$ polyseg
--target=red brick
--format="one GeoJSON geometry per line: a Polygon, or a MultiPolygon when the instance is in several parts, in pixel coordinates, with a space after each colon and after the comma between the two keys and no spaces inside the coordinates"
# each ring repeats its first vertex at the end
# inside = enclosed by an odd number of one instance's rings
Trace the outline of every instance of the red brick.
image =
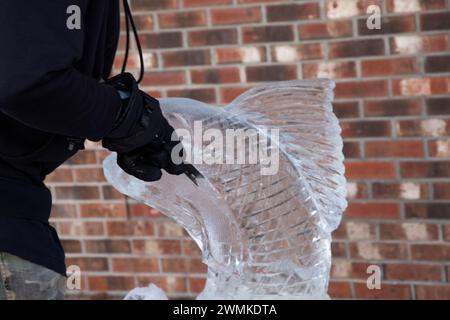
{"type": "Polygon", "coordinates": [[[313,23],[303,24],[299,25],[298,30],[300,38],[304,40],[321,39],[347,37],[352,35],[352,25],[351,21],[345,20],[347,21],[333,21],[325,23],[313,23]]]}
{"type": "Polygon", "coordinates": [[[400,240],[407,241],[405,240],[416,241],[431,241],[439,239],[439,233],[438,226],[434,224],[428,224],[416,222],[405,222],[400,224],[394,223],[384,224],[380,224],[379,228],[380,236],[380,240],[400,240]]]}
{"type": "Polygon", "coordinates": [[[356,199],[367,199],[368,195],[368,188],[366,184],[365,183],[349,182],[347,184],[347,198],[351,200],[356,199]]]}
{"type": "Polygon", "coordinates": [[[74,186],[70,187],[55,187],[56,195],[56,199],[60,199],[69,200],[67,199],[78,200],[99,199],[100,195],[99,190],[97,186],[74,186]]]}
{"type": "Polygon", "coordinates": [[[308,3],[304,4],[285,4],[269,6],[266,7],[266,13],[268,22],[291,21],[295,21],[311,19],[316,19],[319,17],[320,13],[319,5],[316,3],[308,3]]]}
{"type": "Polygon", "coordinates": [[[397,135],[401,137],[421,137],[419,136],[437,137],[447,135],[450,131],[450,120],[429,118],[424,120],[411,120],[397,121],[396,126],[395,124],[397,135]]]}
{"type": "Polygon", "coordinates": [[[93,291],[129,291],[136,287],[134,277],[128,276],[88,276],[88,281],[89,289],[93,291]]]}
{"type": "Polygon", "coordinates": [[[375,137],[389,137],[391,134],[391,129],[389,121],[342,121],[341,124],[342,132],[342,136],[345,138],[375,137]]]}
{"type": "Polygon", "coordinates": [[[450,72],[450,55],[444,55],[440,56],[429,56],[425,58],[425,72],[429,73],[433,73],[450,72]]]}
{"type": "Polygon", "coordinates": [[[229,68],[211,69],[205,69],[191,70],[191,78],[193,83],[198,84],[214,84],[229,83],[233,83],[240,82],[240,74],[239,69],[234,67],[233,68],[229,68]]]}
{"type": "Polygon", "coordinates": [[[372,188],[372,194],[375,199],[400,199],[411,200],[426,199],[428,196],[428,185],[423,183],[407,182],[406,181],[401,183],[383,182],[379,182],[373,183],[372,188]]]}
{"type": "Polygon", "coordinates": [[[245,23],[260,22],[262,17],[261,13],[261,9],[258,7],[247,7],[245,8],[237,8],[215,9],[211,10],[211,17],[213,25],[224,25],[245,23]]]}
{"type": "Polygon", "coordinates": [[[336,98],[346,98],[365,97],[369,97],[386,96],[388,93],[388,86],[386,80],[374,80],[372,81],[344,82],[340,82],[336,84],[335,92],[336,98]]]}
{"type": "Polygon", "coordinates": [[[147,287],[151,282],[160,288],[165,292],[170,293],[186,293],[187,289],[186,278],[182,276],[164,275],[166,276],[138,276],[137,280],[138,284],[137,285],[141,287],[147,287]]]}
{"type": "Polygon", "coordinates": [[[260,47],[246,46],[248,47],[230,48],[215,48],[215,57],[218,64],[239,63],[256,63],[263,62],[267,61],[266,56],[266,51],[264,47],[260,47]]]}
{"type": "Polygon", "coordinates": [[[273,65],[269,66],[252,66],[246,67],[247,82],[279,81],[286,80],[290,80],[297,79],[297,69],[295,65],[273,65]]]}
{"type": "Polygon", "coordinates": [[[370,203],[364,202],[350,202],[346,212],[346,217],[349,218],[374,219],[400,219],[400,207],[398,203],[392,203],[374,202],[370,203]]]}
{"type": "Polygon", "coordinates": [[[67,266],[74,265],[78,266],[81,270],[82,272],[93,271],[108,271],[108,262],[106,258],[90,257],[71,257],[66,259],[66,264],[67,266]]]}
{"type": "Polygon", "coordinates": [[[368,117],[378,117],[387,116],[389,117],[398,116],[421,115],[421,101],[418,99],[390,99],[388,100],[384,99],[382,100],[366,100],[364,104],[364,115],[368,117]]]}
{"type": "Polygon", "coordinates": [[[441,281],[442,267],[437,265],[419,264],[386,264],[384,270],[384,275],[387,280],[401,280],[405,281],[409,280],[422,281],[441,281]]]}
{"type": "Polygon", "coordinates": [[[377,76],[390,75],[395,75],[414,74],[419,72],[419,64],[416,58],[410,57],[405,58],[387,59],[380,59],[364,60],[361,62],[362,74],[365,77],[377,76]]]}
{"type": "Polygon", "coordinates": [[[405,203],[405,214],[406,218],[417,219],[450,219],[450,203],[424,203],[405,203]]]}
{"type": "Polygon", "coordinates": [[[335,42],[329,44],[330,58],[336,58],[369,56],[373,56],[384,55],[385,51],[385,47],[383,39],[359,39],[357,40],[350,40],[335,42]]]}
{"type": "Polygon", "coordinates": [[[96,162],[96,152],[92,150],[83,150],[85,151],[80,151],[72,157],[66,161],[66,164],[71,165],[78,165],[95,164],[96,162]]]}
{"type": "Polygon", "coordinates": [[[157,258],[132,258],[126,257],[128,258],[112,258],[112,272],[126,272],[141,273],[160,272],[159,266],[157,258]]]}
{"type": "Polygon", "coordinates": [[[111,186],[103,186],[102,189],[103,194],[103,198],[106,200],[122,200],[124,199],[124,195],[111,186]]]}
{"type": "Polygon", "coordinates": [[[442,261],[446,262],[450,260],[450,244],[417,244],[415,245],[411,245],[411,251],[412,259],[418,260],[437,261],[442,261]]]}
{"type": "Polygon", "coordinates": [[[375,179],[384,178],[388,179],[391,178],[395,178],[395,166],[393,162],[375,162],[365,161],[363,162],[348,162],[345,164],[346,170],[346,174],[347,178],[352,179],[375,179]]]}
{"type": "Polygon", "coordinates": [[[361,115],[360,114],[358,106],[359,105],[357,101],[348,101],[346,102],[341,101],[337,102],[333,102],[333,111],[339,119],[352,118],[357,118],[361,115]]]}
{"type": "Polygon", "coordinates": [[[415,35],[402,35],[391,37],[389,42],[390,44],[390,52],[400,54],[410,54],[427,53],[444,51],[448,50],[448,39],[447,35],[442,34],[440,35],[429,35],[425,36],[415,35]]]}
{"type": "Polygon", "coordinates": [[[78,168],[73,170],[73,172],[74,180],[78,182],[103,182],[106,180],[105,179],[102,168],[78,168]]]}
{"type": "Polygon", "coordinates": [[[52,206],[51,213],[51,217],[54,218],[73,218],[77,217],[77,210],[75,205],[73,204],[69,204],[63,203],[65,204],[53,204],[52,206]]]}
{"type": "Polygon", "coordinates": [[[307,43],[309,44],[293,45],[278,45],[272,46],[271,51],[272,60],[278,62],[295,62],[300,61],[321,59],[324,57],[325,51],[323,44],[315,43],[307,43]]]}
{"type": "Polygon", "coordinates": [[[231,102],[241,94],[251,88],[247,86],[245,87],[229,87],[221,88],[220,91],[220,103],[225,104],[229,103],[231,102]]]}
{"type": "Polygon", "coordinates": [[[349,61],[343,62],[331,62],[311,63],[307,63],[303,64],[303,78],[307,79],[322,78],[329,78],[333,79],[340,78],[351,78],[356,77],[356,66],[355,62],[349,61]]]}
{"type": "Polygon", "coordinates": [[[178,51],[163,52],[162,55],[164,63],[164,67],[182,67],[200,65],[209,65],[211,60],[209,50],[182,50],[178,51]]]}
{"type": "Polygon", "coordinates": [[[333,241],[331,245],[331,249],[332,255],[334,258],[341,257],[346,257],[347,255],[347,244],[343,242],[339,242],[333,241]]]}
{"type": "Polygon", "coordinates": [[[85,240],[85,247],[87,253],[104,253],[108,254],[115,253],[131,253],[131,248],[130,244],[128,240],[112,240],[100,239],[98,240],[85,240]]]}
{"type": "Polygon", "coordinates": [[[82,252],[81,243],[79,240],[73,240],[65,239],[61,239],[61,243],[64,249],[64,252],[69,254],[74,253],[80,253],[82,252]]]}
{"type": "Polygon", "coordinates": [[[433,185],[433,189],[434,199],[441,200],[450,200],[450,182],[444,183],[446,182],[441,182],[443,183],[434,183],[433,185]]]}
{"type": "Polygon", "coordinates": [[[430,141],[428,142],[428,146],[430,157],[443,158],[449,158],[450,156],[450,139],[439,139],[441,140],[430,141]]]}
{"type": "Polygon", "coordinates": [[[394,95],[399,96],[401,95],[406,96],[420,96],[436,94],[445,94],[450,93],[450,83],[449,78],[445,77],[435,77],[433,78],[420,78],[398,79],[394,79],[392,82],[392,90],[394,95]]]}
{"type": "Polygon", "coordinates": [[[429,13],[423,14],[420,16],[420,20],[421,30],[425,31],[438,30],[446,30],[450,29],[450,11],[443,11],[445,12],[429,13]]]}
{"type": "Polygon", "coordinates": [[[104,218],[115,217],[113,218],[122,217],[126,217],[126,208],[123,203],[119,204],[95,203],[91,204],[80,204],[80,213],[82,217],[89,218],[104,218]]]}
{"type": "Polygon", "coordinates": [[[189,46],[193,47],[200,46],[207,46],[237,44],[238,40],[238,34],[236,29],[209,29],[205,30],[198,30],[189,32],[188,37],[189,46]]]}
{"type": "Polygon", "coordinates": [[[201,26],[205,26],[207,22],[206,17],[206,12],[202,10],[203,11],[192,11],[169,13],[162,13],[158,14],[158,19],[160,28],[184,28],[201,26]]]}
{"type": "Polygon", "coordinates": [[[128,204],[127,208],[128,212],[131,217],[139,218],[148,217],[154,217],[161,216],[160,212],[144,204],[136,203],[132,203],[134,204],[128,204]]]}
{"type": "Polygon", "coordinates": [[[353,158],[359,158],[361,155],[360,145],[359,142],[344,142],[343,151],[344,155],[346,159],[353,158]]]}
{"type": "Polygon", "coordinates": [[[197,294],[201,292],[204,288],[205,287],[206,279],[204,278],[190,278],[188,279],[189,287],[189,291],[192,293],[197,294]]]}
{"type": "Polygon", "coordinates": [[[154,0],[150,1],[146,0],[132,0],[131,3],[131,8],[136,11],[145,11],[169,9],[173,9],[177,8],[177,1],[175,0],[154,0]]]}
{"type": "MultiPolygon", "coordinates": [[[[145,15],[134,15],[134,19],[136,27],[138,31],[149,31],[154,29],[154,20],[152,15],[147,14],[145,15]]],[[[125,30],[125,20],[126,19],[122,18],[121,23],[122,31],[125,30]]]]}
{"type": "Polygon", "coordinates": [[[183,71],[166,71],[162,72],[146,72],[142,81],[141,85],[146,86],[162,86],[181,85],[186,83],[186,73],[183,71]]]}
{"type": "Polygon", "coordinates": [[[185,7],[204,6],[210,6],[227,4],[231,4],[232,2],[232,0],[183,0],[183,3],[185,7]]]}
{"type": "Polygon", "coordinates": [[[407,258],[407,246],[403,243],[393,243],[371,242],[367,242],[362,242],[350,243],[350,252],[352,258],[362,259],[370,261],[379,261],[384,263],[387,260],[401,260],[407,258]]]}
{"type": "Polygon", "coordinates": [[[348,282],[344,282],[330,281],[328,289],[328,293],[332,299],[344,299],[351,298],[352,296],[350,284],[348,282]]]}
{"type": "Polygon", "coordinates": [[[156,240],[133,240],[133,253],[140,255],[177,255],[181,254],[181,244],[180,240],[169,240],[160,239],[156,240]]]}
{"type": "Polygon", "coordinates": [[[169,90],[166,94],[170,97],[180,97],[189,98],[207,103],[215,103],[216,101],[216,97],[215,90],[212,88],[197,88],[195,89],[179,89],[169,90]]]}
{"type": "Polygon", "coordinates": [[[428,285],[417,285],[415,286],[416,294],[416,298],[420,300],[450,300],[450,285],[434,285],[436,286],[428,285]]]}
{"type": "Polygon", "coordinates": [[[387,0],[386,8],[388,12],[402,13],[407,12],[412,12],[432,10],[441,9],[445,8],[446,4],[445,0],[419,0],[415,1],[407,0],[387,0]]]}
{"type": "Polygon", "coordinates": [[[430,162],[422,161],[407,161],[400,164],[400,172],[402,177],[407,178],[437,178],[450,177],[450,162],[442,161],[434,161],[430,162]]]}
{"type": "Polygon", "coordinates": [[[367,26],[367,18],[359,19],[358,22],[358,35],[376,35],[389,34],[393,33],[397,34],[409,32],[414,32],[416,29],[415,16],[398,16],[396,17],[387,17],[381,18],[381,29],[369,29],[367,26]]]}
{"type": "Polygon", "coordinates": [[[411,299],[411,290],[409,285],[406,285],[396,284],[397,285],[381,283],[381,289],[374,289],[372,290],[368,289],[366,283],[354,283],[355,295],[356,298],[369,299],[389,299],[402,300],[411,299]]]}
{"type": "Polygon", "coordinates": [[[383,157],[415,157],[419,158],[424,156],[423,145],[422,140],[415,140],[409,141],[405,140],[397,141],[390,141],[384,140],[382,141],[367,141],[365,144],[365,153],[366,157],[376,158],[383,157]]]}
{"type": "Polygon", "coordinates": [[[294,40],[294,34],[292,26],[288,25],[289,26],[275,26],[243,27],[242,30],[243,42],[246,43],[275,42],[292,41],[294,40]]]}

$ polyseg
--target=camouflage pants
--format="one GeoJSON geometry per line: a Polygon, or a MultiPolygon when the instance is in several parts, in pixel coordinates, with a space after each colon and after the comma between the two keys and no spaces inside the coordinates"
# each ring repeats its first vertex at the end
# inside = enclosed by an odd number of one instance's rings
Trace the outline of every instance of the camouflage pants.
{"type": "Polygon", "coordinates": [[[53,271],[5,252],[0,252],[0,300],[57,300],[64,299],[64,293],[66,285],[66,278],[59,274],[53,271]]]}

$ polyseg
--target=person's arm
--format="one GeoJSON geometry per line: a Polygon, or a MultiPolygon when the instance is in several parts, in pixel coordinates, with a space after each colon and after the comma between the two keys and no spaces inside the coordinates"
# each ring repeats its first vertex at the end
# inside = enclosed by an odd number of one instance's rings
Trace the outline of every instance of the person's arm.
{"type": "Polygon", "coordinates": [[[84,23],[84,15],[91,0],[2,0],[0,11],[0,111],[17,120],[31,127],[44,131],[57,134],[87,138],[97,140],[105,136],[111,131],[122,104],[119,94],[113,87],[99,83],[95,80],[78,72],[73,66],[82,58],[85,33],[89,31],[84,23]],[[82,19],[81,30],[69,30],[65,24],[70,15],[66,11],[71,4],[81,7],[82,19]]]}

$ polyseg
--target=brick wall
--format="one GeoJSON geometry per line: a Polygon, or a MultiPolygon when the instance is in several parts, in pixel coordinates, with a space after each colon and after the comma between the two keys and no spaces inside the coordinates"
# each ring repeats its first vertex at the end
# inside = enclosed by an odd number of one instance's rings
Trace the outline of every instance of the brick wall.
{"type": "MultiPolygon", "coordinates": [[[[257,0],[130,0],[145,49],[146,74],[144,88],[156,96],[183,96],[223,105],[254,84],[265,81],[328,77],[336,80],[334,111],[341,120],[345,145],[346,165],[350,203],[344,221],[334,234],[332,279],[329,293],[336,298],[398,298],[403,299],[450,298],[450,0],[317,0],[313,1],[257,0]],[[382,30],[369,30],[366,26],[365,10],[372,3],[382,8],[382,30]],[[382,270],[382,290],[366,289],[367,265],[379,265],[382,270]]],[[[180,227],[153,210],[125,199],[104,182],[100,161],[108,154],[96,144],[88,143],[88,150],[81,152],[48,178],[55,200],[53,220],[64,242],[69,264],[79,264],[83,273],[83,289],[76,295],[100,297],[119,297],[132,288],[154,282],[175,297],[192,297],[203,287],[205,267],[201,263],[199,250],[180,227]]],[[[115,68],[120,68],[124,41],[123,37],[115,68]]],[[[130,63],[137,71],[137,57],[134,50],[130,63]]]]}

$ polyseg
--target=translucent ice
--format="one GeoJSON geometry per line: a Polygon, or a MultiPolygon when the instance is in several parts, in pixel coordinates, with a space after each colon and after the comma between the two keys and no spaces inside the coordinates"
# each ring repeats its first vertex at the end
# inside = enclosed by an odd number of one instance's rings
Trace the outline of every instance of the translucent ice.
{"type": "Polygon", "coordinates": [[[204,132],[209,129],[252,129],[261,134],[277,127],[280,131],[279,140],[271,144],[279,149],[279,171],[274,175],[261,175],[262,163],[250,164],[194,164],[203,175],[205,179],[198,179],[198,187],[185,176],[175,176],[164,174],[159,182],[145,183],[126,174],[116,165],[116,154],[111,155],[104,162],[105,175],[110,183],[121,192],[162,212],[182,225],[202,250],[204,263],[208,266],[207,282],[204,289],[196,299],[322,299],[328,297],[327,292],[331,260],[330,234],[338,225],[347,204],[345,199],[346,191],[343,161],[341,131],[331,105],[334,82],[327,80],[300,80],[266,84],[247,91],[224,108],[210,106],[194,100],[179,98],[160,99],[164,114],[175,128],[188,130],[194,138],[190,141],[183,140],[183,144],[194,152],[201,148],[205,154],[205,141],[199,142],[194,133],[194,122],[201,121],[204,132]]]}

